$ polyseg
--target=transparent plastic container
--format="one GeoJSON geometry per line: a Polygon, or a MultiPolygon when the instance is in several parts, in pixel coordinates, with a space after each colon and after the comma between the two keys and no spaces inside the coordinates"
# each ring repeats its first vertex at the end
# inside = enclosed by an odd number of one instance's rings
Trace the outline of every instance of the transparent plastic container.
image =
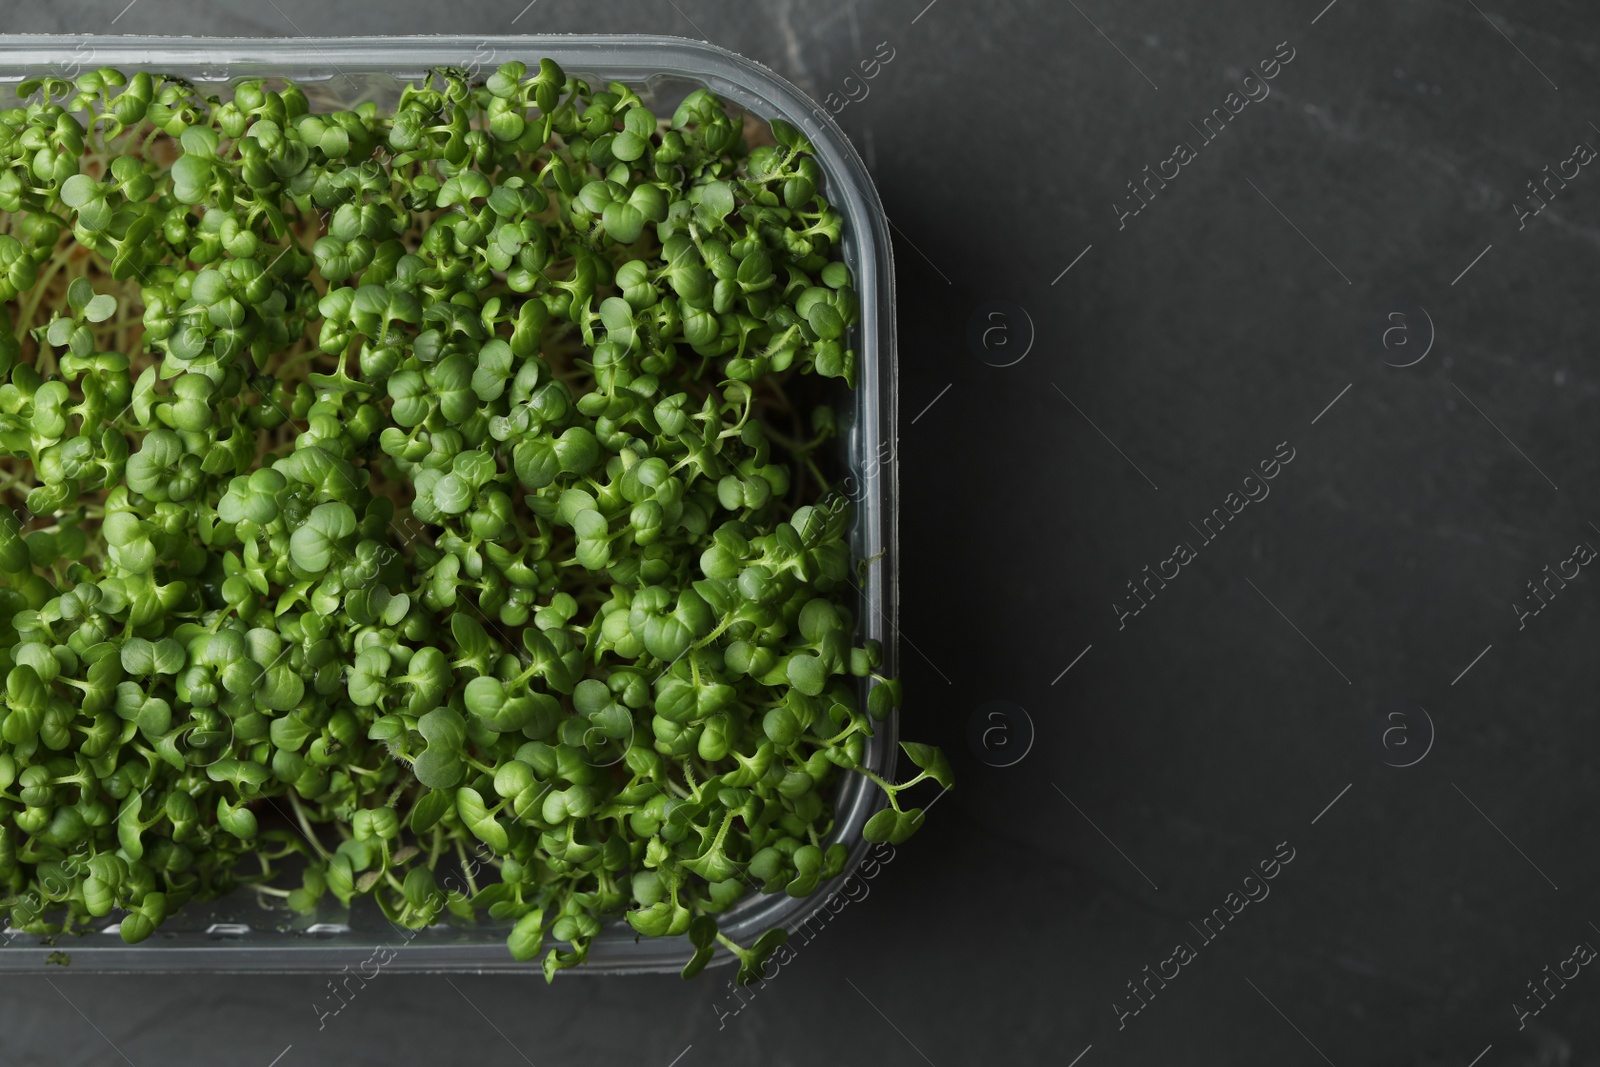
{"type": "MultiPolygon", "coordinates": [[[[843,254],[859,285],[862,315],[851,339],[858,359],[858,389],[838,395],[841,436],[848,476],[841,487],[855,500],[852,547],[857,559],[873,560],[858,584],[860,635],[883,642],[886,673],[896,671],[898,582],[894,294],[890,238],[880,202],[860,157],[836,123],[807,95],[765,67],[711,44],[681,38],[642,35],[572,36],[277,38],[185,38],[142,36],[0,35],[0,107],[13,105],[18,81],[44,75],[68,78],[101,67],[175,74],[219,92],[245,78],[286,78],[301,84],[317,109],[351,106],[368,98],[392,106],[402,85],[437,67],[464,68],[483,78],[510,59],[534,66],[545,56],[594,85],[616,80],[631,85],[657,114],[669,114],[684,96],[702,86],[755,118],[787,120],[810,140],[825,175],[824,194],[846,219],[843,254]]],[[[312,917],[262,908],[255,893],[244,889],[219,900],[185,905],[141,945],[125,945],[109,917],[87,934],[47,938],[8,930],[0,935],[0,972],[44,971],[54,953],[67,952],[73,972],[339,972],[375,966],[405,972],[520,972],[538,976],[538,963],[517,963],[506,950],[507,922],[445,923],[417,932],[395,928],[373,906],[344,909],[334,902],[312,917]]],[[[744,945],[774,926],[793,930],[821,909],[869,848],[861,833],[865,820],[884,804],[880,792],[860,774],[846,774],[834,799],[834,838],[852,846],[845,873],[806,898],[752,894],[720,917],[722,930],[744,945]]],[[[684,938],[642,938],[619,919],[594,940],[587,965],[563,974],[666,972],[680,969],[691,953],[684,938]]],[[[862,762],[886,778],[893,774],[897,721],[880,723],[862,762]]]]}

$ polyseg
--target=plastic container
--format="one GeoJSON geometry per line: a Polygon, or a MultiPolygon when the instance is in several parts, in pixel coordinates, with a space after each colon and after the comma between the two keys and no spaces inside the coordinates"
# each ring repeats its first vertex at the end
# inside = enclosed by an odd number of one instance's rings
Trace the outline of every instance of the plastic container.
{"type": "MultiPolygon", "coordinates": [[[[846,219],[843,254],[855,275],[861,295],[861,320],[852,337],[858,360],[858,390],[840,395],[840,422],[850,476],[843,487],[856,501],[852,546],[858,559],[875,559],[859,588],[862,635],[882,641],[887,671],[896,670],[897,557],[895,461],[896,421],[893,271],[886,219],[865,167],[841,129],[804,93],[763,66],[705,42],[646,35],[576,36],[277,38],[177,38],[146,36],[0,35],[0,106],[12,106],[17,82],[41,75],[69,77],[100,67],[170,73],[219,90],[245,78],[280,77],[300,82],[316,108],[350,106],[366,98],[392,105],[401,85],[438,66],[465,68],[481,78],[513,58],[534,66],[545,56],[594,85],[614,80],[630,84],[659,115],[701,85],[758,119],[783,118],[808,136],[826,176],[823,192],[846,219]]],[[[112,928],[51,939],[7,930],[0,938],[0,971],[42,971],[53,953],[68,952],[72,970],[103,972],[331,972],[375,966],[398,971],[539,973],[538,965],[515,962],[504,945],[508,923],[443,924],[417,932],[395,928],[373,907],[344,910],[336,903],[310,918],[264,909],[246,889],[216,901],[186,905],[141,945],[126,946],[112,928]]],[[[691,953],[682,938],[641,938],[619,920],[593,941],[588,964],[564,974],[676,971],[691,953]]],[[[720,917],[722,929],[744,945],[776,925],[796,929],[835,892],[844,875],[805,898],[751,895],[720,917]]],[[[882,804],[881,793],[859,774],[845,775],[835,800],[835,838],[853,846],[846,874],[859,864],[868,847],[861,826],[882,804]]],[[[891,717],[868,745],[864,763],[886,777],[893,773],[897,721],[891,717]]]]}

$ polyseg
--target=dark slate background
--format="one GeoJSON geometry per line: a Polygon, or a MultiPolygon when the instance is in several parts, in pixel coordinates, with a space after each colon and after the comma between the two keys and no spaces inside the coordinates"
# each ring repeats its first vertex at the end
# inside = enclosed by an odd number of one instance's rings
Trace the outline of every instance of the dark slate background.
{"type": "Polygon", "coordinates": [[[700,36],[758,59],[823,98],[887,41],[896,56],[839,118],[868,160],[898,233],[905,734],[945,745],[960,783],[858,903],[745,1009],[717,1026],[723,975],[689,985],[670,977],[570,980],[384,975],[318,1032],[318,977],[7,978],[0,990],[0,1060],[7,1064],[367,1063],[598,1064],[1119,1064],[1556,1065],[1600,1063],[1600,977],[1582,971],[1521,1027],[1514,1002],[1585,940],[1599,944],[1595,810],[1596,577],[1585,572],[1520,627],[1514,603],[1596,531],[1594,282],[1600,251],[1600,168],[1588,166],[1523,226],[1528,183],[1599,139],[1600,14],[1578,0],[1294,0],[989,0],[740,3],[735,0],[546,1],[505,3],[118,0],[4,5],[3,30],[250,34],[641,32],[700,36]],[[1156,164],[1283,42],[1295,57],[1226,130],[1119,230],[1127,183],[1156,164]],[[1190,530],[1282,444],[1295,458],[1212,544],[1190,530]],[[1295,857],[1213,944],[1192,928],[1281,845],[1295,857]],[[1121,630],[1113,603],[1184,540],[1199,554],[1121,630]],[[1136,1016],[1127,985],[1188,940],[1198,956],[1136,1016]],[[973,317],[991,332],[987,363],[967,340],[973,317]]]}

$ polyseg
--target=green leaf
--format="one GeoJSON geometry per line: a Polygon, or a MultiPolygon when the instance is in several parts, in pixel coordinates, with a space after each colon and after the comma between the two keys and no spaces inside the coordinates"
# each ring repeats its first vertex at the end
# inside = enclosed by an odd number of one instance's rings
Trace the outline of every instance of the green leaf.
{"type": "Polygon", "coordinates": [[[869,691],[868,700],[868,712],[875,720],[883,721],[901,704],[901,683],[898,678],[880,682],[869,691]]]}
{"type": "Polygon", "coordinates": [[[509,841],[505,828],[499,824],[489,812],[478,792],[472,788],[464,787],[456,791],[456,807],[463,824],[482,842],[498,853],[505,853],[509,847],[509,841]]]}
{"type": "Polygon", "coordinates": [[[515,924],[507,939],[507,944],[513,958],[522,961],[528,961],[538,956],[542,949],[544,937],[543,923],[544,917],[544,909],[535,909],[520,918],[515,924]]]}
{"type": "Polygon", "coordinates": [[[612,202],[605,207],[602,213],[602,220],[607,234],[619,244],[632,244],[641,236],[646,219],[643,213],[637,208],[627,203],[612,202]]]}
{"type": "Polygon", "coordinates": [[[698,916],[690,923],[688,934],[691,944],[695,946],[696,952],[680,973],[683,978],[688,979],[697,976],[712,959],[715,954],[717,926],[715,919],[708,916],[698,916]]]}
{"type": "Polygon", "coordinates": [[[901,844],[920,828],[923,823],[925,816],[923,809],[910,809],[901,813],[894,831],[889,838],[889,844],[901,844]]]}
{"type": "Polygon", "coordinates": [[[409,817],[409,824],[413,833],[420,835],[432,829],[444,815],[454,808],[455,802],[454,796],[445,787],[430,790],[413,805],[409,817]]]}
{"type": "Polygon", "coordinates": [[[118,928],[121,939],[127,944],[137,944],[149,938],[154,932],[155,924],[149,917],[139,911],[131,911],[121,919],[118,928]]]}
{"type": "Polygon", "coordinates": [[[453,472],[445,475],[433,486],[433,501],[440,511],[447,515],[458,515],[466,512],[471,505],[473,496],[471,486],[453,472]]]}
{"type": "Polygon", "coordinates": [[[739,984],[744,985],[752,984],[762,977],[761,973],[767,960],[788,939],[788,931],[782,928],[774,928],[763,933],[741,959],[738,973],[736,979],[739,984]]]}
{"type": "Polygon", "coordinates": [[[318,504],[311,512],[303,525],[296,529],[290,539],[289,548],[291,558],[303,570],[312,574],[319,574],[327,570],[333,560],[339,542],[353,534],[358,526],[353,508],[341,502],[318,504]]]}
{"type": "Polygon", "coordinates": [[[67,297],[69,306],[80,311],[85,308],[95,295],[92,283],[86,278],[79,277],[73,280],[68,288],[67,297]]]}
{"type": "Polygon", "coordinates": [[[660,901],[642,908],[631,910],[626,913],[626,919],[635,931],[645,936],[658,937],[668,933],[673,917],[673,909],[669,901],[660,901]]]}
{"type": "Polygon", "coordinates": [[[868,819],[863,828],[863,836],[868,842],[879,843],[887,842],[897,829],[900,817],[899,813],[891,808],[885,808],[868,819]]]}
{"type": "Polygon", "coordinates": [[[924,811],[920,809],[911,809],[903,812],[888,808],[877,813],[867,821],[863,829],[863,835],[869,842],[899,844],[910,837],[924,822],[924,811]]]}
{"type": "Polygon", "coordinates": [[[790,684],[807,696],[816,696],[821,694],[827,683],[829,672],[820,657],[809,653],[801,653],[791,657],[786,667],[786,673],[790,684]]]}
{"type": "Polygon", "coordinates": [[[732,187],[727,182],[715,181],[703,187],[699,203],[700,209],[714,220],[719,221],[734,211],[735,203],[732,187]]]}
{"type": "Polygon", "coordinates": [[[106,294],[100,294],[92,298],[82,309],[84,317],[91,322],[100,322],[110,318],[116,312],[117,302],[115,298],[106,294]]]}
{"type": "MultiPolygon", "coordinates": [[[[124,670],[131,674],[139,676],[148,676],[156,673],[154,647],[153,643],[144,638],[133,637],[125,641],[120,651],[120,659],[124,670]]],[[[12,693],[13,703],[23,707],[16,694],[12,693]]],[[[31,666],[27,671],[32,672],[31,666]]],[[[15,676],[16,670],[11,674],[15,676]]]]}
{"type": "Polygon", "coordinates": [[[242,805],[236,806],[230,805],[226,799],[219,797],[217,803],[217,822],[225,831],[243,841],[253,840],[257,833],[257,818],[250,809],[242,805]]]}
{"type": "Polygon", "coordinates": [[[182,204],[198,204],[204,197],[213,178],[212,162],[208,159],[193,155],[184,155],[174,162],[170,173],[173,181],[173,194],[182,204]]]}
{"type": "Polygon", "coordinates": [[[271,770],[261,765],[234,758],[223,758],[206,765],[206,775],[213,781],[221,782],[226,781],[245,791],[258,789],[272,779],[271,770]]]}
{"type": "Polygon", "coordinates": [[[439,707],[432,710],[418,720],[417,729],[428,743],[424,751],[414,762],[413,771],[419,782],[432,789],[448,789],[459,783],[467,768],[461,753],[466,740],[466,725],[460,714],[448,707],[439,707]]]}
{"type": "Polygon", "coordinates": [[[503,683],[497,678],[485,676],[474,679],[468,683],[464,692],[464,701],[468,711],[474,714],[489,715],[507,698],[503,683]]]}
{"type": "Polygon", "coordinates": [[[823,340],[833,340],[841,337],[845,329],[844,319],[831,304],[820,302],[813,304],[806,320],[823,340]]]}
{"type": "Polygon", "coordinates": [[[953,787],[953,773],[943,751],[936,747],[912,742],[900,742],[900,747],[914,764],[923,770],[944,788],[948,789],[953,787]]]}
{"type": "Polygon", "coordinates": [[[687,682],[671,679],[657,696],[655,704],[655,713],[671,722],[684,723],[692,721],[698,713],[698,702],[694,687],[687,682]]]}
{"type": "Polygon", "coordinates": [[[93,199],[101,198],[103,193],[98,183],[87,175],[79,173],[67,178],[60,187],[59,194],[62,203],[71,208],[78,208],[93,199]]]}
{"type": "Polygon", "coordinates": [[[305,688],[303,680],[286,664],[281,664],[266,670],[265,683],[258,693],[256,699],[263,706],[274,711],[287,711],[296,707],[303,697],[305,688]]]}
{"type": "Polygon", "coordinates": [[[483,175],[473,171],[464,171],[446,181],[438,197],[438,203],[441,208],[460,203],[465,204],[474,199],[488,198],[492,190],[488,181],[483,175]]]}
{"type": "Polygon", "coordinates": [[[611,143],[611,151],[616,158],[625,162],[632,162],[642,157],[649,143],[644,138],[628,130],[624,130],[616,134],[611,143]]]}

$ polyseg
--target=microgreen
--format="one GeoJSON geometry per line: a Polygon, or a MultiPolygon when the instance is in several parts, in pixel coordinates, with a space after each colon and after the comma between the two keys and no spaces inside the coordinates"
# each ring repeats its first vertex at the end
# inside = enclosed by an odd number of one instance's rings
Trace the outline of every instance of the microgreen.
{"type": "Polygon", "coordinates": [[[816,451],[836,433],[829,407],[809,414],[785,389],[809,375],[855,384],[856,282],[838,255],[844,220],[822,194],[822,172],[800,132],[775,120],[770,143],[750,149],[741,117],[704,89],[661,118],[625,85],[589,86],[549,62],[503,65],[481,85],[442,71],[403,89],[396,106],[316,112],[300,87],[246,80],[225,101],[176,78],[105,70],[26,82],[0,120],[0,487],[18,512],[0,516],[0,903],[17,929],[52,934],[115,915],[124,941],[142,941],[182,904],[247,886],[297,913],[371,896],[390,920],[412,929],[482,915],[510,924],[509,952],[553,974],[583,961],[603,921],[622,916],[642,936],[687,935],[693,975],[724,947],[752,981],[783,933],[741,947],[719,932],[716,917],[749,891],[810,895],[847,862],[829,803],[842,772],[867,775],[888,794],[865,836],[900,842],[923,820],[899,795],[925,778],[950,787],[950,768],[936,748],[902,746],[920,774],[896,786],[862,765],[867,737],[901,700],[875,641],[857,642],[846,506],[828,494],[816,451]],[[486,881],[436,878],[470,851],[489,860],[486,881]]]}

